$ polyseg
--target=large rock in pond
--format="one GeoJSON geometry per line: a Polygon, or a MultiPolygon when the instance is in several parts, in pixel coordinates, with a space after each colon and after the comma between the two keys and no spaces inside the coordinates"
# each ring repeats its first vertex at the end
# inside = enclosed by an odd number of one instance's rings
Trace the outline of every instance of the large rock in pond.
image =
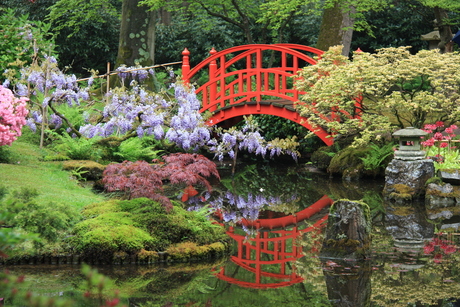
{"type": "Polygon", "coordinates": [[[369,206],[363,202],[344,200],[338,200],[331,206],[326,233],[321,252],[320,257],[325,258],[333,258],[362,259],[367,258],[370,254],[371,232],[371,219],[369,206]]]}
{"type": "Polygon", "coordinates": [[[384,193],[385,199],[392,201],[398,204],[405,204],[415,199],[423,198],[425,194],[425,184],[427,180],[434,176],[435,172],[433,161],[431,159],[427,159],[410,161],[395,159],[393,159],[386,168],[385,173],[385,182],[384,193]]]}

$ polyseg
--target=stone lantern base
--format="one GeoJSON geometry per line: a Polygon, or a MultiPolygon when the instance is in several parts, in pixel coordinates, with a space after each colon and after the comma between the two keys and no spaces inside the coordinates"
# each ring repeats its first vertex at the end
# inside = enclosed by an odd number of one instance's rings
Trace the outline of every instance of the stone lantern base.
{"type": "Polygon", "coordinates": [[[394,154],[394,158],[400,160],[412,161],[417,160],[421,160],[425,159],[426,152],[425,151],[417,150],[414,151],[414,150],[407,151],[403,150],[396,150],[394,154]]]}

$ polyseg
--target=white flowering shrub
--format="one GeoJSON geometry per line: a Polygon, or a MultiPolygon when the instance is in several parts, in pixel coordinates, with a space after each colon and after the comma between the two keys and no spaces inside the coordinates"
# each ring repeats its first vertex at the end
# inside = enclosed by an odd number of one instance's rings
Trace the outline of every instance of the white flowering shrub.
{"type": "Polygon", "coordinates": [[[389,48],[380,49],[377,53],[355,52],[352,61],[341,55],[341,47],[333,47],[322,56],[316,65],[305,67],[299,74],[296,84],[297,88],[306,92],[298,106],[298,110],[313,123],[325,128],[331,133],[355,137],[353,146],[362,146],[380,139],[386,134],[398,129],[410,126],[421,128],[427,123],[443,121],[448,125],[458,121],[460,116],[460,53],[440,53],[435,50],[423,50],[414,55],[410,54],[409,47],[389,48]],[[362,98],[361,104],[356,100],[362,98]]]}

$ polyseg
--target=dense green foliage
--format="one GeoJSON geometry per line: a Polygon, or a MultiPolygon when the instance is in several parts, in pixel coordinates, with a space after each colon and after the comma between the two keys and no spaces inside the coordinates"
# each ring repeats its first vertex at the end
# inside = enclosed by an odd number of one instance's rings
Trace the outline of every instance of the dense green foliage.
{"type": "Polygon", "coordinates": [[[44,54],[52,55],[55,54],[54,49],[54,38],[51,32],[51,24],[40,21],[30,21],[27,14],[16,16],[13,9],[2,9],[0,6],[0,37],[2,38],[0,46],[0,68],[3,75],[0,76],[0,80],[4,80],[7,75],[10,79],[19,77],[19,69],[26,65],[31,65],[32,60],[37,57],[36,50],[40,50],[40,57],[44,54]]]}
{"type": "Polygon", "coordinates": [[[80,215],[75,207],[57,203],[52,203],[44,204],[37,201],[38,192],[34,189],[24,188],[17,190],[13,190],[7,194],[4,200],[0,202],[0,212],[7,212],[13,215],[13,218],[5,222],[7,226],[22,230],[27,234],[38,234],[41,240],[35,243],[37,247],[56,242],[63,239],[76,222],[80,219],[80,215]]]}

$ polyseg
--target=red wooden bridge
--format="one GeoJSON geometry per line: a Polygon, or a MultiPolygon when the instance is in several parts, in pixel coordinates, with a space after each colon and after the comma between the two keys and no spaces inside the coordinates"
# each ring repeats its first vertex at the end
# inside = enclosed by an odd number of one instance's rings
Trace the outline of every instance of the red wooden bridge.
{"type": "Polygon", "coordinates": [[[201,98],[202,102],[201,112],[210,111],[212,115],[208,121],[208,125],[214,125],[230,119],[252,114],[266,114],[286,118],[303,126],[313,132],[328,145],[333,144],[333,138],[323,129],[309,123],[308,118],[303,117],[296,111],[295,107],[300,95],[306,94],[298,90],[293,86],[295,76],[300,69],[306,65],[312,65],[316,64],[315,56],[319,56],[324,52],[318,49],[306,46],[294,44],[277,44],[271,45],[254,44],[234,47],[218,52],[213,48],[209,53],[212,55],[191,69],[189,59],[190,53],[186,48],[183,52],[182,71],[183,80],[187,83],[191,82],[193,77],[204,69],[208,69],[209,80],[196,90],[197,95],[201,98]],[[270,57],[277,59],[276,64],[270,67],[264,67],[264,63],[270,57]]]}

